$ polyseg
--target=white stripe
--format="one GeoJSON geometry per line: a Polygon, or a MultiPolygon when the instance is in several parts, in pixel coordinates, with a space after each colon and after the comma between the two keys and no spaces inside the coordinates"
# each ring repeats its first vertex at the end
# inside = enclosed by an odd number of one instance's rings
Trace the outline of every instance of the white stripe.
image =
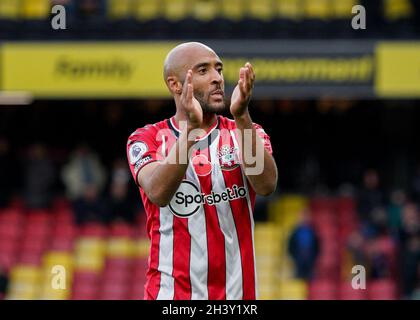
{"type": "MultiPolygon", "coordinates": [[[[207,285],[208,273],[208,253],[207,242],[206,225],[204,209],[202,205],[198,212],[188,218],[188,228],[191,238],[190,265],[191,298],[193,300],[208,300],[208,289],[207,285]]],[[[185,177],[199,187],[201,192],[199,180],[190,161],[185,177]]]]}
{"type": "MultiPolygon", "coordinates": [[[[234,218],[229,202],[221,201],[215,205],[218,217],[220,227],[223,233],[225,242],[226,272],[226,300],[238,300],[243,298],[243,292],[241,254],[234,218]]],[[[217,156],[220,137],[220,131],[217,137],[210,147],[211,160],[212,164],[212,171],[211,175],[212,185],[212,190],[216,193],[221,193],[226,191],[226,186],[217,156]]]]}
{"type": "Polygon", "coordinates": [[[174,279],[172,275],[173,269],[173,215],[170,211],[168,207],[161,207],[159,219],[160,219],[160,226],[159,230],[160,234],[159,253],[159,264],[158,269],[161,273],[160,286],[157,298],[157,300],[172,300],[174,296],[174,279]]]}
{"type": "MultiPolygon", "coordinates": [[[[244,182],[244,187],[246,188],[247,192],[247,196],[246,196],[249,214],[250,216],[251,225],[252,239],[253,252],[254,268],[255,290],[255,296],[257,300],[259,296],[258,285],[258,283],[256,265],[255,247],[254,234],[254,226],[255,226],[253,217],[253,213],[250,200],[250,195],[247,178],[245,176],[243,168],[241,166],[242,178],[244,182]]],[[[235,147],[237,147],[239,151],[240,150],[235,135],[233,131],[230,131],[235,147]]]]}
{"type": "Polygon", "coordinates": [[[163,158],[166,158],[166,138],[163,134],[162,136],[162,152],[163,158]]]}

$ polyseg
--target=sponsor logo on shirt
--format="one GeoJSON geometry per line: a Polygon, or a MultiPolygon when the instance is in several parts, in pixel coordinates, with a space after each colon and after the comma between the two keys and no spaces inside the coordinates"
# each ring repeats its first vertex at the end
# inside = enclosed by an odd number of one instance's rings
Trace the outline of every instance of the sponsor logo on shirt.
{"type": "Polygon", "coordinates": [[[218,193],[212,191],[210,194],[201,193],[198,187],[193,183],[184,179],[180,185],[174,196],[169,204],[169,208],[173,214],[179,217],[189,217],[198,212],[202,205],[206,204],[211,206],[220,203],[234,200],[246,197],[247,193],[246,189],[240,186],[234,185],[230,188],[226,188],[224,192],[218,193]]]}

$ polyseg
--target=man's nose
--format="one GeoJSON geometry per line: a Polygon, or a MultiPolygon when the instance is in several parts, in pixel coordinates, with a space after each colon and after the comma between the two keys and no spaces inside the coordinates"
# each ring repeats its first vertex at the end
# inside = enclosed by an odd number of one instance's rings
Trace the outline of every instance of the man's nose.
{"type": "Polygon", "coordinates": [[[223,82],[223,78],[222,74],[221,74],[216,70],[214,69],[212,72],[212,76],[211,80],[212,84],[221,84],[223,82]]]}

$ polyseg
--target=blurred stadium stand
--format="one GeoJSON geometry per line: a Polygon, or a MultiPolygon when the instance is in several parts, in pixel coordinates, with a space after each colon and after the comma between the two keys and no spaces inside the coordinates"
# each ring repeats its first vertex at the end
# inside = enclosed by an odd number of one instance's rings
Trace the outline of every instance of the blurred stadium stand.
{"type": "Polygon", "coordinates": [[[356,37],[374,38],[383,33],[388,38],[398,37],[411,38],[417,36],[419,29],[419,5],[417,0],[381,0],[375,1],[339,0],[262,0],[258,1],[240,0],[225,1],[219,0],[46,0],[2,0],[0,4],[0,38],[5,39],[46,39],[66,37],[72,39],[171,39],[198,37],[206,37],[215,39],[256,38],[274,39],[279,38],[305,39],[322,38],[352,38],[356,37]],[[65,5],[67,9],[67,22],[70,27],[59,36],[49,28],[51,14],[50,9],[53,4],[65,5]],[[355,33],[349,24],[353,16],[351,8],[360,3],[366,7],[369,28],[362,33],[355,33]]]}
{"type": "MultiPolygon", "coordinates": [[[[419,110],[417,100],[336,100],[325,98],[307,101],[262,99],[254,101],[253,120],[262,125],[270,135],[279,169],[279,191],[267,200],[258,197],[255,214],[255,243],[260,299],[420,299],[420,214],[416,205],[420,205],[420,151],[417,146],[419,110]],[[317,257],[310,277],[296,277],[296,265],[289,251],[290,237],[300,224],[304,212],[309,213],[310,225],[319,240],[317,257]],[[358,264],[366,266],[367,290],[355,290],[351,287],[352,267],[358,264]],[[368,168],[373,168],[380,177],[379,187],[363,181],[368,168]]],[[[127,136],[138,127],[172,116],[173,104],[168,100],[64,100],[37,100],[28,108],[0,107],[0,299],[142,299],[149,246],[143,212],[139,207],[140,199],[133,181],[128,184],[135,214],[134,220],[106,218],[77,223],[75,210],[65,192],[64,183],[55,174],[49,205],[44,208],[31,208],[26,202],[24,171],[28,166],[28,152],[33,144],[43,143],[56,172],[60,172],[74,150],[82,143],[87,143],[100,158],[111,180],[114,160],[124,155],[127,136]],[[51,267],[62,264],[66,269],[67,290],[52,290],[51,267]]],[[[418,39],[420,34],[420,0],[259,0],[0,0],[0,40],[86,40],[235,39],[418,39]],[[68,30],[56,32],[50,26],[52,4],[66,5],[68,30]],[[366,6],[368,29],[356,32],[351,28],[352,8],[356,3],[366,6]]],[[[109,180],[103,196],[110,198],[109,180]]]]}
{"type": "MultiPolygon", "coordinates": [[[[324,110],[325,106],[319,101],[297,103],[293,111],[285,107],[284,101],[278,105],[277,126],[270,123],[266,107],[268,101],[255,101],[255,121],[265,124],[274,144],[274,152],[279,168],[279,191],[267,200],[258,197],[255,214],[255,245],[260,299],[384,299],[411,298],[418,288],[418,240],[420,228],[420,211],[411,203],[419,203],[420,195],[415,167],[397,164],[403,159],[420,159],[418,150],[399,149],[404,138],[417,135],[418,126],[402,119],[418,117],[418,109],[414,102],[399,111],[401,119],[397,120],[394,107],[388,107],[382,102],[362,101],[353,103],[352,108],[324,110]],[[292,234],[301,223],[303,211],[309,214],[310,223],[319,241],[319,250],[310,277],[297,277],[295,260],[290,256],[289,243],[292,234]],[[366,267],[367,290],[355,290],[351,287],[352,267],[359,264],[366,267]],[[385,155],[388,149],[398,151],[397,160],[385,155]],[[330,157],[330,165],[316,169],[322,162],[322,157],[330,157]],[[376,174],[365,170],[371,167],[377,169],[381,181],[374,180],[376,174]],[[368,140],[374,121],[381,123],[368,140]],[[303,129],[311,122],[311,136],[303,129]],[[386,125],[388,117],[393,117],[393,127],[386,125]],[[288,136],[298,126],[302,132],[288,136]],[[350,159],[351,155],[358,152],[361,158],[350,159]],[[386,138],[391,132],[395,133],[393,140],[386,138]],[[395,127],[399,123],[404,124],[404,128],[395,127]],[[319,150],[312,150],[315,142],[319,150]],[[331,138],[332,129],[336,137],[331,138]]],[[[145,218],[137,193],[130,201],[137,209],[134,220],[98,218],[80,223],[75,222],[74,208],[64,195],[65,187],[62,182],[56,181],[52,200],[48,208],[28,208],[23,196],[21,181],[16,173],[13,177],[17,184],[10,202],[0,209],[0,263],[9,276],[9,285],[4,297],[8,299],[142,299],[149,244],[146,234],[145,218]],[[55,265],[64,265],[67,271],[67,290],[51,290],[51,267],[55,265]]],[[[36,101],[33,108],[2,108],[2,127],[10,136],[10,154],[13,159],[26,159],[26,152],[34,141],[43,141],[57,170],[62,169],[76,145],[84,140],[100,155],[108,172],[112,172],[115,157],[120,157],[120,151],[108,146],[124,146],[127,135],[137,127],[168,116],[172,113],[171,101],[145,100],[140,106],[130,101],[114,101],[107,107],[92,101],[60,102],[62,108],[58,112],[56,101],[36,101]],[[31,132],[33,140],[26,140],[31,132]],[[19,119],[21,126],[14,126],[19,119]],[[72,129],[77,124],[77,133],[72,129]]],[[[129,190],[136,192],[134,184],[130,181],[129,190]]],[[[22,170],[16,167],[12,172],[18,173],[22,170]]],[[[411,142],[405,141],[407,148],[411,142]]]]}

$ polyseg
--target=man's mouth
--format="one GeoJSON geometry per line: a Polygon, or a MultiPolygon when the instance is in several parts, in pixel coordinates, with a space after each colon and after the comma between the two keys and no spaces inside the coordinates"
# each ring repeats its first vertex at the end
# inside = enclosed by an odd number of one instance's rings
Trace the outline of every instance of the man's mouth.
{"type": "Polygon", "coordinates": [[[223,90],[217,89],[219,90],[216,90],[212,91],[210,95],[215,98],[223,99],[224,98],[224,94],[223,90]]]}

